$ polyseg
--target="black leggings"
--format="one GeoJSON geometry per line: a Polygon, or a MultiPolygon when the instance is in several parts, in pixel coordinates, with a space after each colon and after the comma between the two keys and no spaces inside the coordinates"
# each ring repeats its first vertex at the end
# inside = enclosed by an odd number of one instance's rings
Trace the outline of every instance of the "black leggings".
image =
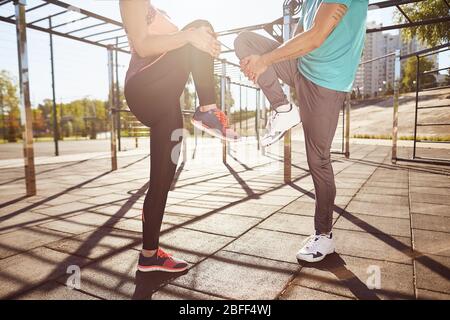
{"type": "MultiPolygon", "coordinates": [[[[159,235],[168,194],[174,177],[180,152],[179,146],[182,139],[181,129],[183,128],[183,121],[180,106],[180,97],[186,85],[189,75],[192,74],[200,105],[209,105],[215,103],[214,70],[214,60],[210,55],[199,50],[190,45],[187,45],[178,49],[171,51],[129,79],[125,87],[125,96],[130,109],[140,122],[151,128],[151,160],[150,185],[144,201],[143,212],[143,248],[147,250],[156,250],[159,245],[159,235]]],[[[207,21],[197,20],[184,28],[189,28],[210,25],[207,21]]]]}

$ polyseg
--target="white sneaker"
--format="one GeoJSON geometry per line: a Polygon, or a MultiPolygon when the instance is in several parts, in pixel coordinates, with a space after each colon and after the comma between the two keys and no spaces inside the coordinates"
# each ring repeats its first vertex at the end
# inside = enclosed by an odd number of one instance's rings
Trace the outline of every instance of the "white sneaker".
{"type": "Polygon", "coordinates": [[[261,140],[261,144],[264,148],[276,142],[281,139],[284,135],[286,131],[297,125],[301,122],[299,111],[296,106],[291,104],[292,105],[285,105],[290,107],[290,111],[280,111],[272,110],[266,127],[266,131],[264,135],[261,140]]]}
{"type": "Polygon", "coordinates": [[[303,241],[302,247],[297,254],[297,260],[300,260],[310,262],[318,262],[324,259],[327,255],[335,252],[335,243],[331,232],[330,235],[318,235],[316,234],[312,235],[303,241]]]}

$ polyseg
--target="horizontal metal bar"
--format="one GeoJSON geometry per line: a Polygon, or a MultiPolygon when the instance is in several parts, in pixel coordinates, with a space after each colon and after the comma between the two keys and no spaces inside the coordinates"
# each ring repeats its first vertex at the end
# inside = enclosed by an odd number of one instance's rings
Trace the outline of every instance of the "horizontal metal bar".
{"type": "Polygon", "coordinates": [[[401,59],[405,59],[410,57],[417,56],[423,57],[427,55],[424,54],[430,55],[435,53],[434,52],[444,48],[446,48],[447,49],[439,52],[442,52],[448,50],[450,46],[450,42],[446,42],[448,43],[444,44],[430,48],[414,52],[409,54],[403,55],[399,58],[401,59]]]}
{"type": "Polygon", "coordinates": [[[416,21],[412,23],[405,23],[394,25],[387,26],[368,29],[367,28],[367,33],[381,32],[383,31],[400,29],[414,27],[425,25],[435,24],[444,22],[448,22],[450,21],[450,17],[440,17],[438,18],[433,18],[420,21],[416,21]]]}
{"type": "Polygon", "coordinates": [[[67,25],[77,22],[85,20],[90,18],[89,16],[85,16],[68,22],[67,22],[56,25],[52,27],[53,29],[61,27],[67,25]]]}
{"type": "Polygon", "coordinates": [[[432,74],[430,73],[435,73],[445,70],[449,70],[450,68],[450,67],[446,67],[444,68],[436,69],[423,72],[421,75],[432,74]]]}
{"type": "Polygon", "coordinates": [[[362,65],[372,62],[383,59],[384,58],[390,57],[391,56],[395,56],[395,52],[391,52],[391,53],[378,57],[365,61],[364,61],[359,64],[362,65]]]}
{"type": "Polygon", "coordinates": [[[108,23],[104,22],[100,22],[100,23],[88,26],[74,30],[72,30],[68,32],[65,33],[67,34],[71,34],[81,31],[96,27],[103,25],[105,25],[108,23]]]}
{"type": "Polygon", "coordinates": [[[99,40],[97,40],[97,42],[101,42],[105,41],[114,40],[117,38],[121,38],[126,37],[128,36],[125,34],[124,35],[116,36],[103,39],[99,40]]]}
{"type": "Polygon", "coordinates": [[[442,105],[432,106],[421,107],[417,107],[418,110],[425,109],[430,109],[441,108],[450,107],[450,104],[446,105],[442,105]]]}
{"type": "Polygon", "coordinates": [[[450,160],[445,159],[431,158],[427,158],[417,157],[413,159],[403,158],[395,158],[396,161],[401,161],[406,162],[430,164],[440,165],[444,165],[449,166],[450,164],[450,160]]]}
{"type": "MultiPolygon", "coordinates": [[[[27,24],[27,27],[31,29],[47,33],[77,41],[79,41],[88,44],[94,45],[100,47],[106,48],[110,48],[115,49],[110,46],[96,42],[70,35],[47,28],[29,24],[27,24]]],[[[0,21],[6,22],[15,25],[15,20],[6,18],[7,17],[0,16],[0,21]]],[[[121,49],[116,49],[119,51],[125,53],[129,53],[131,52],[121,49]]]]}
{"type": "Polygon", "coordinates": [[[12,2],[12,0],[2,0],[4,1],[0,1],[0,6],[2,6],[10,2],[12,2]]]}
{"type": "Polygon", "coordinates": [[[387,1],[383,1],[375,3],[369,4],[368,10],[373,10],[387,8],[402,5],[418,2],[425,1],[423,0],[389,0],[387,1]]]}
{"type": "Polygon", "coordinates": [[[27,23],[27,25],[31,25],[42,21],[47,20],[50,18],[52,18],[66,13],[70,11],[66,10],[63,10],[65,11],[61,11],[57,13],[44,17],[31,22],[27,23]]]}
{"type": "Polygon", "coordinates": [[[108,23],[121,27],[123,27],[122,23],[121,23],[117,21],[100,15],[94,13],[74,6],[57,0],[41,0],[48,3],[74,11],[79,12],[79,13],[108,23]]]}
{"type": "Polygon", "coordinates": [[[426,88],[419,91],[421,92],[425,92],[444,89],[450,88],[450,86],[440,86],[442,87],[426,88]]]}
{"type": "Polygon", "coordinates": [[[424,123],[426,124],[418,124],[416,125],[422,127],[431,126],[450,126],[450,123],[432,123],[428,124],[424,123]]]}
{"type": "Polygon", "coordinates": [[[110,30],[109,30],[88,35],[82,38],[85,39],[90,38],[96,36],[109,33],[114,32],[115,32],[123,30],[123,28],[118,28],[110,30]]]}
{"type": "Polygon", "coordinates": [[[425,140],[416,140],[416,142],[423,143],[437,143],[450,144],[450,141],[441,141],[425,140]]]}
{"type": "MultiPolygon", "coordinates": [[[[48,3],[45,3],[38,5],[34,7],[30,8],[26,10],[26,13],[36,10],[47,5],[48,5],[48,3]]],[[[15,16],[16,15],[12,15],[7,18],[14,18],[15,16]]]]}

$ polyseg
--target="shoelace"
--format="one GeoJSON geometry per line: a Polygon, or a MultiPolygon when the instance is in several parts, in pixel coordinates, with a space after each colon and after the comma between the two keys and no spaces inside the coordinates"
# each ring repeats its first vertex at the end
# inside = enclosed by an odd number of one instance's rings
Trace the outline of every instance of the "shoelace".
{"type": "Polygon", "coordinates": [[[170,258],[171,256],[171,255],[165,252],[161,249],[158,249],[157,254],[158,257],[161,258],[170,258]]]}
{"type": "Polygon", "coordinates": [[[222,125],[223,125],[225,129],[229,127],[228,122],[227,115],[226,117],[225,113],[218,109],[217,108],[214,112],[214,113],[219,120],[222,125]]]}
{"type": "Polygon", "coordinates": [[[308,250],[314,249],[316,247],[319,236],[315,235],[312,235],[305,239],[304,244],[308,250]]]}
{"type": "Polygon", "coordinates": [[[273,123],[278,115],[279,114],[276,110],[272,110],[271,115],[268,120],[267,130],[270,131],[272,128],[273,123]]]}

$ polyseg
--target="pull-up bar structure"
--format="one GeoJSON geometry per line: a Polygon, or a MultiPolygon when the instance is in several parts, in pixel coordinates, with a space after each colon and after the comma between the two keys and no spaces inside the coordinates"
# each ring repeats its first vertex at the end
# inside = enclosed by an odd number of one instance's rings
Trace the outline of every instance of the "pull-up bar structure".
{"type": "MultiPolygon", "coordinates": [[[[117,53],[130,53],[130,48],[122,23],[117,21],[71,5],[59,0],[39,0],[37,6],[27,7],[27,0],[0,0],[0,8],[12,3],[14,10],[10,15],[0,15],[0,22],[12,24],[16,26],[19,67],[20,103],[21,118],[23,130],[26,194],[31,196],[36,194],[36,184],[34,162],[32,119],[32,114],[30,98],[30,85],[28,75],[27,34],[27,28],[50,34],[50,40],[53,102],[54,114],[56,118],[55,84],[53,55],[53,35],[106,49],[108,54],[109,92],[109,113],[111,132],[111,148],[112,170],[117,168],[116,128],[120,123],[120,102],[118,98],[118,74],[114,70],[114,66],[118,68],[117,53]],[[42,16],[27,23],[27,14],[31,12],[35,13],[46,12],[42,16]],[[70,18],[69,14],[76,14],[76,18],[70,18]],[[48,10],[53,11],[49,15],[48,10]]],[[[280,42],[289,39],[292,25],[297,23],[298,19],[293,17],[304,2],[300,0],[286,0],[283,5],[283,17],[270,23],[251,26],[218,32],[220,37],[234,35],[245,30],[263,30],[280,42]]],[[[449,16],[426,19],[419,21],[412,21],[401,8],[402,5],[420,2],[425,0],[391,0],[373,3],[369,5],[369,10],[374,10],[393,7],[397,8],[404,16],[407,22],[399,24],[366,30],[368,33],[450,22],[449,16]]],[[[285,136],[284,158],[284,181],[291,182],[291,153],[290,132],[285,136]]],[[[345,154],[349,157],[349,120],[350,106],[348,101],[346,105],[345,154]]],[[[58,155],[58,123],[54,120],[55,148],[55,155],[58,155]]],[[[398,97],[394,104],[394,118],[398,107],[398,97]]],[[[224,154],[226,154],[227,145],[224,145],[224,154]]],[[[233,49],[227,49],[224,53],[233,51],[233,49]]],[[[222,84],[226,84],[225,76],[222,84]]],[[[447,0],[442,0],[448,5],[447,0]]],[[[288,87],[285,91],[289,94],[288,87]]]]}

